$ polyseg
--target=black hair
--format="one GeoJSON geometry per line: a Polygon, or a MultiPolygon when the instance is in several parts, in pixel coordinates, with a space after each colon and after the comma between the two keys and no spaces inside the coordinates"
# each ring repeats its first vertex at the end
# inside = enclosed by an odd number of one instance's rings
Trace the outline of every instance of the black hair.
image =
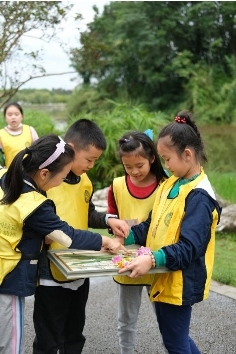
{"type": "Polygon", "coordinates": [[[151,164],[150,170],[156,177],[159,182],[166,178],[167,175],[162,165],[156,149],[155,145],[151,139],[145,133],[136,131],[132,131],[125,134],[119,139],[118,144],[118,154],[121,160],[122,156],[133,155],[138,155],[150,161],[154,158],[154,160],[151,164]]]}
{"type": "Polygon", "coordinates": [[[7,109],[12,106],[13,106],[19,109],[20,112],[22,116],[24,115],[23,110],[23,109],[19,103],[15,102],[9,102],[9,103],[5,105],[3,112],[4,117],[5,119],[7,109]]]}
{"type": "MultiPolygon", "coordinates": [[[[17,200],[22,193],[23,179],[25,174],[33,178],[39,169],[39,166],[49,158],[56,150],[56,146],[60,141],[59,137],[54,134],[49,134],[41,137],[37,140],[29,147],[21,151],[15,156],[8,169],[5,176],[2,186],[4,192],[4,196],[0,201],[1,204],[10,204],[17,200]]],[[[60,154],[58,158],[46,167],[50,172],[50,178],[54,177],[58,173],[69,163],[74,160],[74,150],[70,145],[66,144],[65,147],[65,152],[60,154]]]]}
{"type": "Polygon", "coordinates": [[[97,149],[104,151],[106,148],[106,140],[104,135],[102,131],[95,122],[84,118],[85,119],[80,119],[74,122],[69,128],[66,133],[64,138],[67,143],[72,143],[76,151],[83,150],[87,150],[91,144],[93,146],[97,149]]]}
{"type": "Polygon", "coordinates": [[[182,111],[177,114],[174,122],[170,123],[161,130],[158,136],[158,139],[169,136],[171,140],[171,146],[175,147],[178,153],[181,154],[186,148],[191,147],[195,152],[196,158],[202,163],[207,162],[207,157],[204,150],[204,144],[201,137],[200,133],[195,123],[192,119],[192,113],[187,111],[182,111]]]}

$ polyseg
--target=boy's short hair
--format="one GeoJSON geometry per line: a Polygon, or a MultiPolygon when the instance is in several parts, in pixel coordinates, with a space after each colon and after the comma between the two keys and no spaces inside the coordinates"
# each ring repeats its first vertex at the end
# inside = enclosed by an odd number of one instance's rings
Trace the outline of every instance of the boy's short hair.
{"type": "Polygon", "coordinates": [[[106,140],[104,135],[102,131],[97,124],[92,121],[88,119],[79,119],[72,124],[67,131],[65,135],[64,140],[68,143],[73,143],[75,150],[87,150],[91,144],[93,146],[97,149],[104,151],[106,148],[106,140]]]}

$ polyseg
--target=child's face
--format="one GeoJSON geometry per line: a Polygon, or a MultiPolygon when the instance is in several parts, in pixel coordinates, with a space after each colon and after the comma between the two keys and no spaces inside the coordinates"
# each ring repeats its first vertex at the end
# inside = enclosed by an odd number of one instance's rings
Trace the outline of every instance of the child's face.
{"type": "Polygon", "coordinates": [[[98,149],[92,145],[88,145],[90,146],[85,150],[81,150],[77,151],[75,149],[75,156],[74,161],[73,161],[71,170],[75,175],[79,176],[87,172],[93,167],[95,162],[101,155],[103,151],[98,149]]]}
{"type": "Polygon", "coordinates": [[[130,175],[131,179],[134,184],[138,184],[143,181],[149,176],[151,163],[154,161],[148,161],[150,160],[139,155],[129,154],[131,155],[126,155],[122,156],[122,162],[124,167],[127,174],[130,175]]]}
{"type": "Polygon", "coordinates": [[[6,111],[5,116],[6,123],[12,128],[17,128],[22,121],[23,117],[19,109],[13,105],[11,106],[9,106],[6,111]]]}
{"type": "Polygon", "coordinates": [[[192,176],[192,168],[195,167],[195,162],[193,158],[192,152],[188,149],[185,149],[183,153],[181,155],[176,151],[175,147],[172,147],[170,137],[166,136],[167,137],[160,138],[157,143],[157,148],[159,156],[163,159],[165,163],[165,167],[175,176],[177,177],[188,178],[192,176]]]}

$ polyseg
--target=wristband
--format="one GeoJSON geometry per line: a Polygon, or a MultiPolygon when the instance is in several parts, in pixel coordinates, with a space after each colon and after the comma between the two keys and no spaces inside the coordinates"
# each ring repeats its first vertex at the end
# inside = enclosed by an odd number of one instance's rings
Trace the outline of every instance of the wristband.
{"type": "Polygon", "coordinates": [[[111,218],[116,218],[117,220],[118,216],[114,214],[106,214],[105,217],[105,222],[107,226],[109,226],[108,223],[108,219],[111,218]]]}
{"type": "Polygon", "coordinates": [[[149,254],[151,258],[152,262],[152,268],[155,268],[156,267],[156,263],[155,258],[152,252],[149,253],[149,254]]]}

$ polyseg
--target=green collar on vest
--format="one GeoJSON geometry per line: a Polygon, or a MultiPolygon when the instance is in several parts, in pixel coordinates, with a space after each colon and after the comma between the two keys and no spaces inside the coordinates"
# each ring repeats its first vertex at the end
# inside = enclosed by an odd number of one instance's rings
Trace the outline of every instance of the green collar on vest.
{"type": "Polygon", "coordinates": [[[196,179],[200,174],[197,174],[191,177],[192,178],[186,179],[182,178],[178,179],[170,191],[169,195],[168,196],[169,199],[173,199],[177,197],[179,193],[179,188],[183,185],[187,184],[196,179]]]}

